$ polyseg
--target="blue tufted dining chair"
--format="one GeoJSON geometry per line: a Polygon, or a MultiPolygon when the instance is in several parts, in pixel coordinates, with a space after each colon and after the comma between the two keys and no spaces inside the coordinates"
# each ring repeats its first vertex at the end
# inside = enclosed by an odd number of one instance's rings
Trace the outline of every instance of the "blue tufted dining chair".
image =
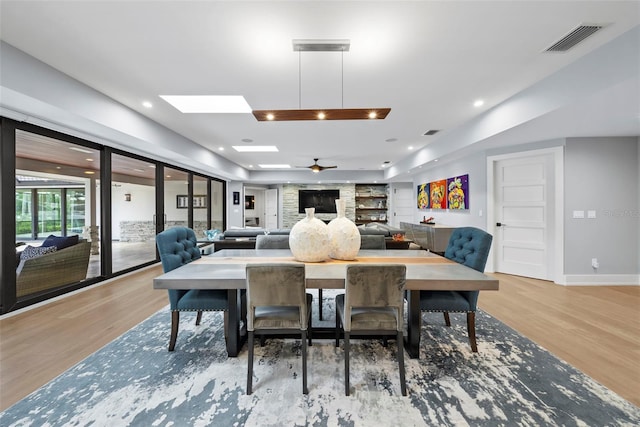
{"type": "MultiPolygon", "coordinates": [[[[227,328],[227,290],[212,290],[194,289],[188,290],[168,289],[171,314],[171,334],[169,346],[169,351],[174,351],[179,327],[179,311],[197,311],[196,325],[200,325],[202,311],[225,311],[225,332],[227,328]]],[[[163,231],[156,236],[156,243],[164,271],[166,273],[201,257],[194,231],[187,227],[174,227],[163,231]]]]}
{"type": "MultiPolygon", "coordinates": [[[[479,291],[420,291],[420,310],[428,312],[443,312],[446,325],[451,326],[449,312],[463,312],[467,314],[467,326],[470,344],[473,352],[477,352],[477,348],[475,332],[475,314],[477,310],[477,302],[479,291]]],[[[455,228],[450,237],[444,256],[449,259],[481,272],[484,270],[492,242],[492,235],[480,229],[472,227],[455,228]]]]}

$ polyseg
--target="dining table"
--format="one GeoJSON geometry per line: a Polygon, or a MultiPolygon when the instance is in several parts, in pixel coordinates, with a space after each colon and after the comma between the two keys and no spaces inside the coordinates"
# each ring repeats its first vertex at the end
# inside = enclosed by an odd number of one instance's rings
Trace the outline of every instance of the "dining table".
{"type": "MultiPolygon", "coordinates": [[[[304,262],[305,266],[306,288],[311,289],[341,289],[345,288],[346,268],[352,264],[402,264],[406,266],[407,332],[405,338],[405,348],[411,358],[419,358],[421,322],[420,299],[420,291],[426,290],[485,291],[497,291],[500,283],[497,279],[436,254],[423,250],[360,250],[354,260],[340,260],[330,259],[320,262],[304,262]]],[[[153,288],[158,289],[223,289],[228,291],[228,316],[225,333],[228,355],[233,358],[237,356],[246,338],[246,331],[243,327],[244,317],[241,291],[246,288],[246,265],[253,263],[267,263],[298,262],[289,249],[229,249],[211,253],[153,279],[153,288]]]]}

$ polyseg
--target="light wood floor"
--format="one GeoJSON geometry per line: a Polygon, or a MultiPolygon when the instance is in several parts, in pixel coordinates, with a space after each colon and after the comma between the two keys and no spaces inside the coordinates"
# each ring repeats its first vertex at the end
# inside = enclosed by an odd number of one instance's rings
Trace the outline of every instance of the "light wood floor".
{"type": "MultiPolygon", "coordinates": [[[[495,274],[500,280],[500,292],[481,292],[479,307],[486,311],[640,407],[640,287],[565,287],[542,281],[500,274],[495,274]]],[[[152,290],[152,278],[161,274],[161,267],[155,266],[150,268],[21,313],[0,317],[0,410],[4,410],[114,339],[161,308],[168,304],[166,291],[152,290]]],[[[479,351],[482,351],[482,337],[478,336],[479,351]]]]}

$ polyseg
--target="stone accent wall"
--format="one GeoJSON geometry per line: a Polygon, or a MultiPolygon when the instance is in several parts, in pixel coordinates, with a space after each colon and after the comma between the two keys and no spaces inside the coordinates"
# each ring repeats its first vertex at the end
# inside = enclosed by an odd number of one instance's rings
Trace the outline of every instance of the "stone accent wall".
{"type": "MultiPolygon", "coordinates": [[[[282,228],[291,228],[297,222],[305,217],[305,213],[298,213],[298,190],[303,189],[339,189],[340,193],[340,198],[346,200],[346,207],[345,216],[355,222],[355,184],[287,184],[282,186],[283,206],[283,210],[282,228]]],[[[322,220],[329,221],[335,218],[337,214],[315,214],[316,217],[322,220]]]]}
{"type": "MultiPolygon", "coordinates": [[[[143,242],[155,239],[155,224],[151,221],[120,221],[120,242],[143,242]]],[[[193,228],[198,240],[207,240],[204,232],[206,229],[206,221],[196,221],[193,228]]],[[[169,228],[177,226],[185,226],[187,225],[185,221],[168,221],[165,227],[169,228]]],[[[222,231],[222,225],[221,221],[212,221],[212,229],[218,229],[222,231]]]]}

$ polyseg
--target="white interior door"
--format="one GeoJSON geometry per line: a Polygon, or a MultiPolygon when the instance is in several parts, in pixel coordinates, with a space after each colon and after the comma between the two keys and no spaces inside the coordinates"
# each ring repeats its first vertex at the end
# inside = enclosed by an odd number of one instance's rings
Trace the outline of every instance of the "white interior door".
{"type": "Polygon", "coordinates": [[[495,205],[494,209],[495,227],[494,231],[495,271],[552,281],[555,255],[553,241],[555,239],[554,198],[555,179],[554,174],[554,154],[540,154],[500,160],[494,163],[494,195],[495,205]]]}
{"type": "Polygon", "coordinates": [[[278,228],[278,189],[267,189],[265,192],[265,228],[270,229],[274,229],[278,228]]]}
{"type": "Polygon", "coordinates": [[[398,228],[401,222],[405,222],[410,223],[414,222],[414,215],[416,204],[416,200],[414,194],[414,190],[413,183],[400,183],[396,184],[393,184],[392,197],[392,208],[393,210],[388,220],[390,225],[398,228]]]}

